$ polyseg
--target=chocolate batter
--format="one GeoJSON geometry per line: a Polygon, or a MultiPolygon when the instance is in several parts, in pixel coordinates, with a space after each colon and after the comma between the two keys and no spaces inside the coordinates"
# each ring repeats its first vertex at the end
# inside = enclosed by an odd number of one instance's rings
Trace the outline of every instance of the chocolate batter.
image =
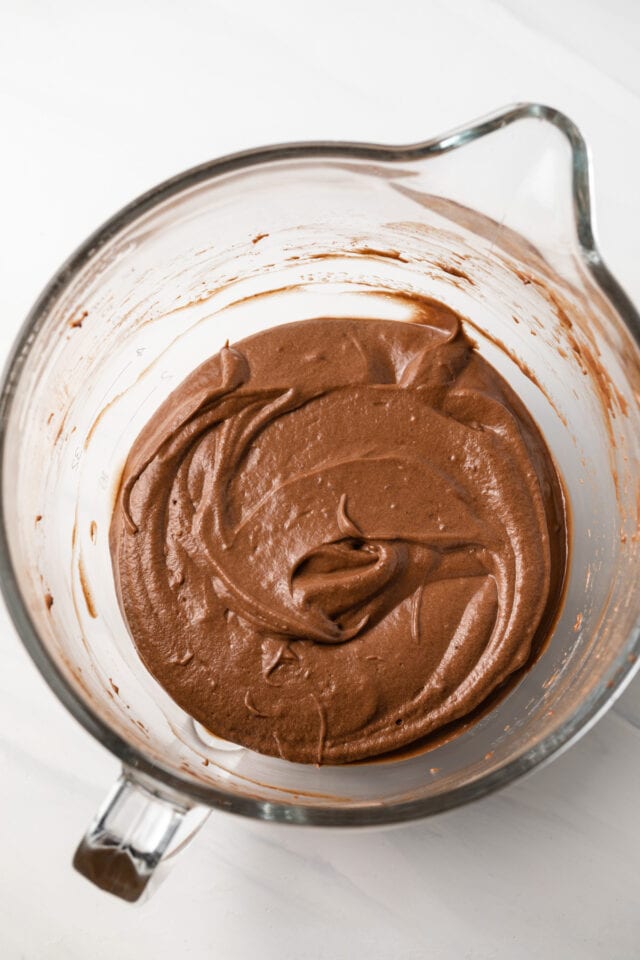
{"type": "Polygon", "coordinates": [[[146,666],[179,705],[219,737],[296,762],[339,763],[380,755],[465,721],[537,654],[558,604],[565,562],[566,529],[561,488],[545,442],[520,401],[500,376],[474,350],[453,310],[433,301],[413,299],[416,322],[324,318],[279,326],[227,347],[200,366],[169,397],[136,439],[127,461],[111,527],[111,549],[120,602],[138,650],[146,666]]]}

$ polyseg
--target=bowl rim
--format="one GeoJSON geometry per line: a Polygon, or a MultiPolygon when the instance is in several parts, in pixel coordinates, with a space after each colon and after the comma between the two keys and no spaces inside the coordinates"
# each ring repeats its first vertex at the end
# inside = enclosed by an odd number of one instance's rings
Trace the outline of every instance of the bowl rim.
{"type": "MultiPolygon", "coordinates": [[[[262,820],[310,825],[345,826],[379,825],[410,821],[462,805],[503,787],[559,754],[587,731],[615,701],[640,667],[640,616],[636,620],[625,646],[615,664],[609,684],[588,696],[562,726],[548,734],[542,741],[504,765],[454,789],[431,797],[385,803],[363,801],[336,807],[304,802],[270,801],[236,795],[186,778],[150,759],[110,728],[66,680],[39,636],[21,592],[9,550],[4,495],[0,493],[0,585],[9,614],[26,649],[50,688],[75,719],[134,774],[138,772],[161,797],[164,791],[215,808],[262,820]]],[[[435,138],[407,145],[388,145],[340,141],[315,141],[278,144],[235,153],[198,165],[165,181],[130,202],[88,237],[54,274],[25,318],[6,361],[0,384],[0,484],[3,492],[6,479],[6,433],[16,388],[33,340],[54,302],[96,252],[148,210],[187,188],[238,170],[289,159],[337,157],[385,162],[412,161],[452,151],[523,119],[539,119],[556,127],[567,138],[571,151],[572,199],[574,224],[583,265],[623,320],[636,343],[640,348],[640,315],[603,260],[596,243],[592,210],[590,157],[584,138],[574,123],[561,111],[539,102],[515,103],[435,138]]]]}

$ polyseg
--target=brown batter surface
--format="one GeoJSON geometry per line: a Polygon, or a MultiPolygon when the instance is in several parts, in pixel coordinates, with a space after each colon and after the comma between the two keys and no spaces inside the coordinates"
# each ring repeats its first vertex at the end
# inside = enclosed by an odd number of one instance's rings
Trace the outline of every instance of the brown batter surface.
{"type": "Polygon", "coordinates": [[[325,318],[278,326],[226,348],[201,365],[169,397],[136,439],[127,461],[111,527],[111,547],[118,594],[133,640],[146,666],[179,705],[216,735],[260,752],[299,762],[338,763],[376,756],[464,722],[537,655],[559,602],[565,563],[566,527],[561,486],[542,436],[520,401],[498,373],[475,352],[453,310],[433,301],[411,299],[417,322],[325,318]]]}

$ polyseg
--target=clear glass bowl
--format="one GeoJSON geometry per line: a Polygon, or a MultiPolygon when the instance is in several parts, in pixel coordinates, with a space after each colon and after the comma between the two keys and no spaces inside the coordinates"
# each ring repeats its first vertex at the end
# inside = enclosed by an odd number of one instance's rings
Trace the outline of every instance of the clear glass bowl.
{"type": "Polygon", "coordinates": [[[124,763],[125,772],[79,848],[75,864],[101,886],[135,900],[161,858],[199,815],[187,812],[202,804],[262,819],[306,824],[371,825],[419,818],[473,799],[511,782],[563,748],[588,728],[630,680],[638,652],[638,511],[640,507],[640,319],[597,253],[590,214],[589,169],[585,143],[570,119],[547,107],[528,103],[507,109],[440,138],[407,147],[323,142],[276,146],[223,158],[182,174],[133,202],[87,240],[54,277],[26,320],[6,368],[2,393],[2,478],[0,568],[5,599],[22,640],[53,690],[74,716],[124,763]],[[571,562],[563,609],[545,653],[508,697],[467,732],[431,752],[393,762],[314,768],[266,757],[218,740],[198,728],[152,679],[136,655],[116,601],[108,544],[110,514],[126,454],[137,433],[170,391],[198,364],[225,343],[278,323],[320,315],[403,317],[397,302],[384,291],[416,291],[442,300],[464,314],[481,353],[503,373],[528,405],[548,440],[565,482],[571,506],[571,562]]]}

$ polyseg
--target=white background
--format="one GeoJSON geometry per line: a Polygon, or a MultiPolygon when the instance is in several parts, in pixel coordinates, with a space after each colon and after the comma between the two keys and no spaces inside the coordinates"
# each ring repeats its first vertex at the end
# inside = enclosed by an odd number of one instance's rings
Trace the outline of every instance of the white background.
{"type": "MultiPolygon", "coordinates": [[[[0,351],[4,355],[28,307],[50,274],[87,233],[134,195],[184,168],[223,153],[274,141],[320,138],[400,142],[425,138],[514,100],[535,99],[560,107],[578,123],[590,143],[595,164],[598,223],[602,251],[634,300],[639,303],[640,5],[632,0],[492,0],[349,2],[170,0],[0,0],[0,351]]],[[[0,610],[0,952],[1,960],[137,960],[174,958],[267,958],[513,960],[536,958],[634,960],[640,956],[640,734],[614,713],[553,765],[490,799],[426,822],[386,831],[346,833],[267,827],[215,813],[150,903],[134,908],[100,893],[70,870],[71,852],[117,770],[117,763],[64,712],[25,655],[4,611],[0,610]]]]}

